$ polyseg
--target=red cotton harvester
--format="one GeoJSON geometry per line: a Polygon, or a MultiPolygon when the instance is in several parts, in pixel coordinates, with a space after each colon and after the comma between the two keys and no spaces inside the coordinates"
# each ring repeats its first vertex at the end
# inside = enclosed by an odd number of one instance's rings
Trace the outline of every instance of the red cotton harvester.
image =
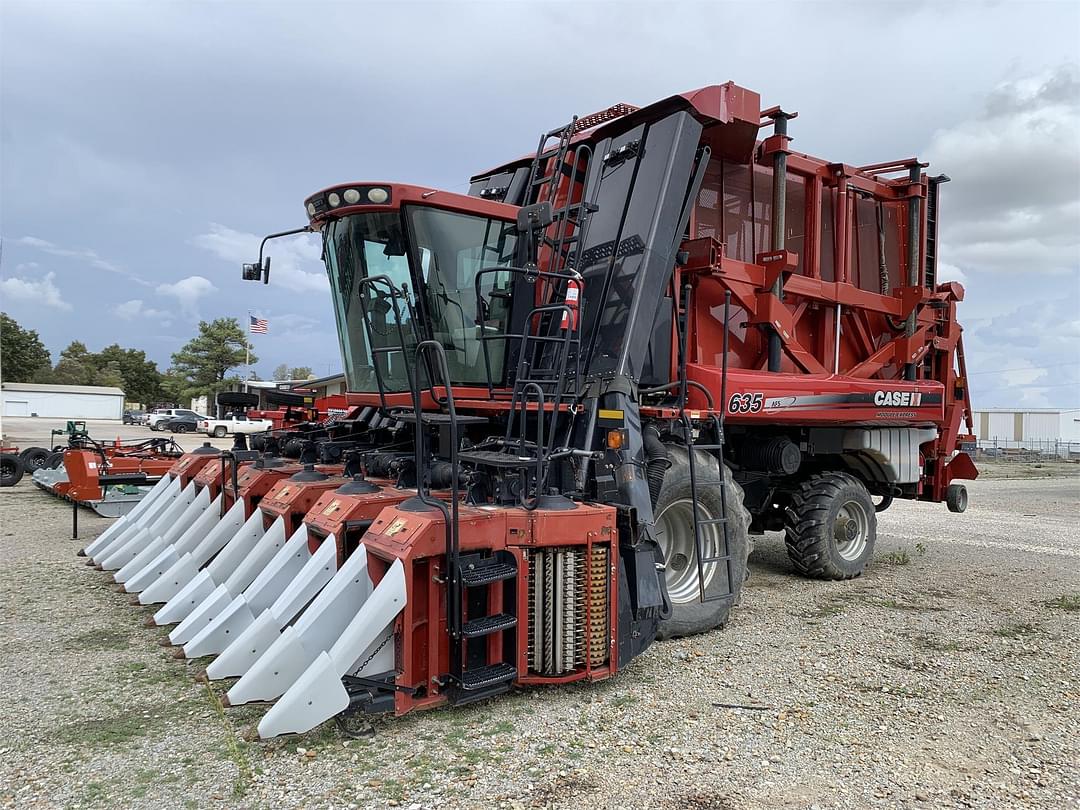
{"type": "MultiPolygon", "coordinates": [[[[215,494],[178,479],[158,486],[128,525],[117,525],[86,549],[93,560],[140,560],[124,578],[144,603],[164,602],[156,623],[180,623],[169,636],[181,656],[217,654],[207,678],[235,677],[227,701],[277,700],[258,726],[261,736],[304,731],[336,715],[410,710],[483,699],[519,686],[610,678],[658,639],[708,631],[725,625],[745,583],[751,534],[783,530],[793,567],[805,576],[841,581],[859,575],[873,555],[877,514],[898,497],[966,506],[965,480],[977,474],[964,448],[973,438],[957,307],[964,289],[937,279],[939,177],[914,158],[859,167],[794,152],[787,130],[794,113],[761,107],[757,94],[730,83],[676,95],[641,108],[620,104],[544,133],[535,154],[477,174],[467,195],[391,182],[340,183],[306,199],[307,225],[269,238],[310,231],[321,234],[348,387],[348,413],[325,422],[292,425],[264,439],[262,457],[242,449],[221,462],[231,470],[215,494]],[[298,454],[299,469],[279,473],[278,446],[298,454]],[[261,479],[257,505],[246,494],[261,479]]],[[[243,278],[268,282],[270,261],[260,253],[243,278]]]]}

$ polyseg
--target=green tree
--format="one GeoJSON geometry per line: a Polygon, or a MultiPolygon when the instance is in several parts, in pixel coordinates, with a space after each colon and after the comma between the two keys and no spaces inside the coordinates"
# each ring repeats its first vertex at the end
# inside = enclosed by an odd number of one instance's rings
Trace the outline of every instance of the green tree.
{"type": "Polygon", "coordinates": [[[289,379],[289,369],[286,363],[282,363],[275,368],[272,375],[272,379],[276,381],[283,381],[289,379]]]}
{"type": "Polygon", "coordinates": [[[28,382],[51,366],[51,357],[36,331],[24,329],[12,318],[5,313],[0,313],[0,359],[4,379],[13,382],[28,382]]]}
{"type": "Polygon", "coordinates": [[[68,359],[82,362],[86,362],[91,355],[85,344],[80,341],[72,341],[67,347],[60,352],[60,356],[61,360],[68,359]]]}
{"type": "MultiPolygon", "coordinates": [[[[183,396],[194,396],[214,393],[221,389],[229,371],[242,365],[245,360],[245,349],[248,345],[247,337],[235,318],[221,318],[210,322],[200,321],[199,334],[172,356],[173,370],[188,383],[183,396]]],[[[257,357],[251,353],[249,363],[257,363],[257,357]]]]}
{"type": "Polygon", "coordinates": [[[72,357],[62,357],[51,373],[51,381],[56,384],[71,385],[91,385],[97,373],[96,367],[90,362],[72,357]]]}
{"type": "Polygon", "coordinates": [[[160,395],[156,399],[147,401],[155,403],[159,401],[181,404],[185,399],[185,393],[190,386],[188,379],[172,368],[168,368],[161,376],[160,383],[160,395]]]}
{"type": "Polygon", "coordinates": [[[94,379],[94,384],[99,386],[114,387],[124,389],[125,385],[125,380],[119,363],[115,361],[109,361],[99,368],[94,379]]]}
{"type": "Polygon", "coordinates": [[[290,370],[288,379],[295,380],[306,380],[311,378],[314,376],[310,367],[297,367],[290,370]]]}
{"type": "Polygon", "coordinates": [[[161,374],[158,370],[156,363],[147,359],[144,350],[125,349],[116,344],[112,344],[93,356],[100,373],[109,365],[115,364],[123,381],[122,387],[129,400],[146,403],[158,400],[161,395],[161,374]]]}

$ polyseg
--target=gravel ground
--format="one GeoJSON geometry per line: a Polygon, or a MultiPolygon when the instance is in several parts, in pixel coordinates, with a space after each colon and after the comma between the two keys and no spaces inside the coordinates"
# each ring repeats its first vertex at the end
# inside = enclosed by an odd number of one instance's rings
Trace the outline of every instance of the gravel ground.
{"type": "Polygon", "coordinates": [[[810,582],[791,576],[779,534],[761,538],[751,559],[753,580],[730,628],[700,637],[659,644],[617,677],[603,684],[529,690],[477,705],[376,722],[376,736],[349,741],[330,723],[303,736],[268,742],[249,741],[261,708],[220,709],[221,687],[207,688],[192,677],[206,662],[177,663],[156,642],[164,631],[141,627],[148,610],[134,607],[73,553],[107,524],[87,514],[79,541],[68,538],[69,509],[25,482],[0,494],[0,683],[0,807],[533,807],[799,808],[1080,807],[1080,542],[1080,478],[975,481],[968,513],[953,516],[940,506],[899,502],[881,516],[876,560],[865,577],[846,583],[810,582]]]}

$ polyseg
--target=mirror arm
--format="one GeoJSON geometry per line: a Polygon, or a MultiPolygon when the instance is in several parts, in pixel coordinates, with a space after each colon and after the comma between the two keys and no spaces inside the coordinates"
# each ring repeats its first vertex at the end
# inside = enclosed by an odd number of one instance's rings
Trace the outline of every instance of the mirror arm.
{"type": "MultiPolygon", "coordinates": [[[[309,225],[303,227],[270,234],[264,237],[260,244],[258,263],[253,268],[258,270],[264,284],[269,284],[270,257],[267,256],[264,263],[264,257],[265,247],[268,241],[281,237],[294,235],[307,232],[312,232],[314,229],[309,225]]],[[[250,265],[244,265],[245,269],[250,265]]],[[[250,280],[258,280],[257,276],[256,278],[250,280]]]]}

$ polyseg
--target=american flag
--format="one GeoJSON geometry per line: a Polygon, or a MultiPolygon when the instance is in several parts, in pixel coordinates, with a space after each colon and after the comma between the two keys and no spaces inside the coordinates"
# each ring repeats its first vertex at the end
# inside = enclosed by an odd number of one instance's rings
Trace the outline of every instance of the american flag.
{"type": "Polygon", "coordinates": [[[253,316],[249,316],[249,331],[253,334],[268,334],[268,320],[257,318],[253,316]]]}

